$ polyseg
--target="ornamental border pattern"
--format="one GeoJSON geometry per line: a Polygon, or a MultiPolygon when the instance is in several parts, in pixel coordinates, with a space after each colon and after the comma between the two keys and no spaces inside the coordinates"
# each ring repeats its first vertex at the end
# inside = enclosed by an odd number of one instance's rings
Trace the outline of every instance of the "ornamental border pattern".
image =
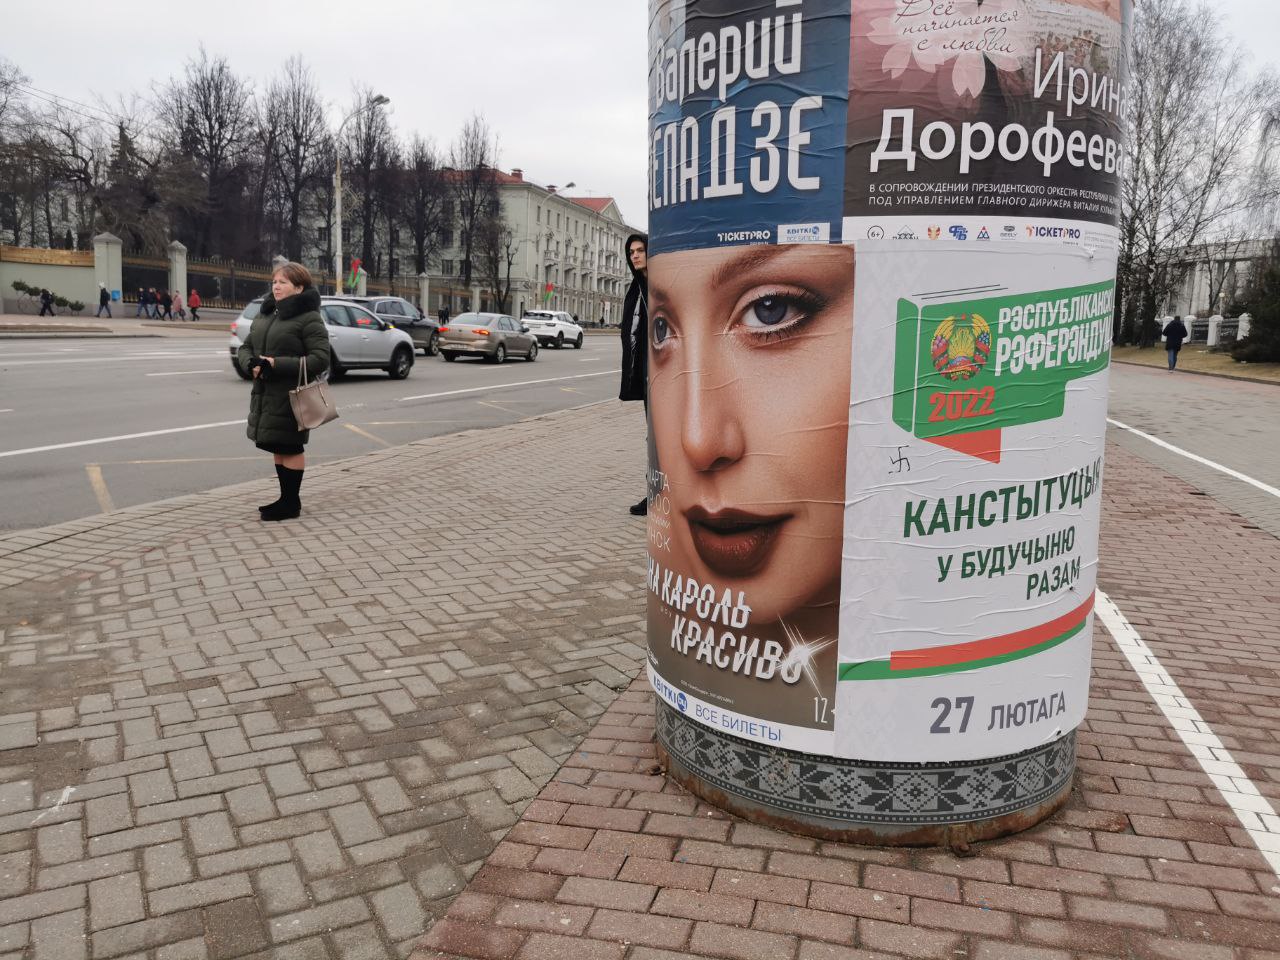
{"type": "Polygon", "coordinates": [[[1033,808],[1058,794],[1071,781],[1075,764],[1076,731],[1072,730],[1059,739],[1021,753],[977,761],[920,764],[850,760],[796,752],[744,740],[699,724],[655,698],[657,738],[673,758],[708,785],[761,807],[850,826],[866,824],[914,826],[957,824],[998,818],[1033,808]]]}

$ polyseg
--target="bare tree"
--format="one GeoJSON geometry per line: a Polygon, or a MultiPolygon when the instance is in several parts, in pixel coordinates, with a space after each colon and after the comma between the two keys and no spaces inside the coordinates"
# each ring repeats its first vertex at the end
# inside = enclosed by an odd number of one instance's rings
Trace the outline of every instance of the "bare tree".
{"type": "Polygon", "coordinates": [[[311,70],[299,55],[288,59],[268,88],[266,99],[266,125],[274,134],[269,161],[274,172],[282,206],[282,239],[285,255],[297,261],[302,257],[302,223],[304,194],[318,186],[325,177],[326,169],[322,164],[325,155],[324,146],[328,134],[323,105],[311,70]]]}
{"type": "Polygon", "coordinates": [[[433,144],[416,134],[409,146],[406,160],[404,222],[412,243],[415,273],[427,272],[429,259],[439,245],[441,233],[447,224],[449,192],[442,168],[441,159],[433,144]]]}
{"type": "MultiPolygon", "coordinates": [[[[1249,76],[1237,49],[1223,37],[1218,14],[1206,5],[1192,6],[1185,0],[1141,4],[1136,11],[1130,67],[1126,180],[1123,189],[1120,262],[1123,320],[1118,339],[1150,343],[1157,333],[1156,314],[1180,279],[1179,265],[1189,248],[1230,229],[1241,229],[1246,212],[1262,199],[1246,186],[1256,186],[1253,146],[1267,108],[1276,102],[1277,81],[1270,72],[1249,76]]],[[[1274,176],[1262,189],[1276,191],[1274,176]]]]}
{"type": "Polygon", "coordinates": [[[477,113],[467,121],[450,151],[450,165],[452,169],[449,176],[459,247],[462,253],[461,265],[463,285],[470,287],[480,240],[480,230],[487,219],[497,215],[498,198],[496,168],[498,157],[497,141],[483,117],[477,113]]]}
{"type": "Polygon", "coordinates": [[[355,193],[356,211],[361,230],[360,246],[362,259],[371,273],[374,265],[376,230],[379,208],[377,189],[378,172],[385,168],[393,134],[384,106],[369,106],[375,94],[369,86],[356,86],[353,98],[353,116],[348,125],[345,142],[339,147],[344,151],[344,179],[349,179],[355,193]]]}
{"type": "Polygon", "coordinates": [[[248,205],[245,201],[262,178],[252,175],[260,130],[251,83],[234,75],[225,58],[211,59],[202,46],[197,57],[187,61],[182,78],[174,78],[156,91],[156,117],[179,155],[190,159],[207,187],[203,201],[197,208],[184,210],[189,241],[198,255],[239,253],[237,238],[256,244],[258,237],[244,238],[241,218],[248,205]]]}
{"type": "Polygon", "coordinates": [[[500,210],[496,215],[488,215],[477,225],[478,251],[483,272],[482,278],[495,299],[497,312],[507,313],[512,284],[511,276],[513,265],[519,250],[519,241],[500,210]]]}

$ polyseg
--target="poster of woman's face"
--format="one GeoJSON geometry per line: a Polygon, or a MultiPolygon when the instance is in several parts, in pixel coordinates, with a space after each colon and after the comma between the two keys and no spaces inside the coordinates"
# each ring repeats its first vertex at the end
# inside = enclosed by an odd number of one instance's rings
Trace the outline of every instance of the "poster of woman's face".
{"type": "MultiPolygon", "coordinates": [[[[763,245],[666,253],[652,258],[649,271],[650,411],[657,464],[666,481],[666,516],[651,510],[651,523],[661,524],[665,550],[652,550],[656,562],[686,578],[742,594],[751,610],[747,634],[781,642],[784,652],[812,660],[811,682],[833,687],[840,575],[854,286],[854,250],[849,246],[763,245]]],[[[703,678],[709,689],[733,700],[733,709],[760,715],[742,696],[769,696],[759,682],[709,669],[703,678]]],[[[802,716],[790,719],[814,721],[807,698],[795,698],[802,716]]],[[[769,714],[777,717],[775,696],[769,714]]]]}

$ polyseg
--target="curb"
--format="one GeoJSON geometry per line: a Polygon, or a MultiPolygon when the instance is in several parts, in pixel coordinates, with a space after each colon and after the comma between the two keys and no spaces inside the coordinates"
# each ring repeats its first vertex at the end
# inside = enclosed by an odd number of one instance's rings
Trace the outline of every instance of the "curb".
{"type": "MultiPolygon", "coordinates": [[[[1254,377],[1195,370],[1180,367],[1177,372],[1209,377],[1245,382],[1264,384],[1272,386],[1280,386],[1280,381],[1271,380],[1254,377]]],[[[1113,363],[1158,370],[1164,369],[1155,364],[1147,364],[1134,361],[1113,359],[1113,363]]]]}

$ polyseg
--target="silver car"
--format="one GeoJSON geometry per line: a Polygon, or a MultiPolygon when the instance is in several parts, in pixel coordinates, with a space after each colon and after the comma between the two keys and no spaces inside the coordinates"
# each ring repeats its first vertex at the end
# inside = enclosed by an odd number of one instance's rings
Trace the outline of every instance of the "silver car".
{"type": "MultiPolygon", "coordinates": [[[[339,297],[322,297],[321,312],[329,338],[331,351],[330,379],[337,378],[354,369],[383,369],[393,379],[405,379],[414,365],[415,345],[409,334],[386,323],[364,307],[339,297]]],[[[262,302],[260,298],[249,303],[231,327],[230,355],[233,368],[243,378],[250,378],[239,365],[237,355],[241,343],[247,338],[253,322],[260,312],[262,302]]]]}
{"type": "Polygon", "coordinates": [[[439,351],[446,361],[453,362],[460,356],[470,355],[483,357],[490,362],[503,363],[508,356],[523,356],[526,361],[536,361],[538,353],[538,341],[527,326],[505,314],[468,312],[460,314],[439,330],[439,351]]]}

